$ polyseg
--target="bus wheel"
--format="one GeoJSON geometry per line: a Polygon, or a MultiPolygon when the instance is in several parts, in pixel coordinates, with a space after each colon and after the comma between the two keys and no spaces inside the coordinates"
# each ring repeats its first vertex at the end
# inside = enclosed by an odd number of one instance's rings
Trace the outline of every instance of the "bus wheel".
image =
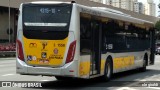
{"type": "Polygon", "coordinates": [[[110,58],[108,58],[105,65],[105,69],[104,73],[103,80],[108,81],[110,80],[113,72],[113,66],[112,62],[110,58]]]}
{"type": "Polygon", "coordinates": [[[143,61],[143,67],[140,68],[141,73],[142,72],[145,72],[146,70],[147,62],[148,58],[145,54],[143,61]]]}

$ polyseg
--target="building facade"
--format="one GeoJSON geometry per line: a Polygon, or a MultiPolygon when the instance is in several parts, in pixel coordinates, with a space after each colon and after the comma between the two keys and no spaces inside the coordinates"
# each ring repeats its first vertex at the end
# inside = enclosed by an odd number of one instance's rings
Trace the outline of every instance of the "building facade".
{"type": "Polygon", "coordinates": [[[156,16],[156,5],[153,0],[147,0],[147,3],[145,3],[145,14],[147,15],[156,16]]]}
{"type": "Polygon", "coordinates": [[[14,8],[10,8],[10,9],[8,7],[4,7],[0,6],[0,43],[4,43],[8,42],[11,43],[16,41],[17,26],[18,14],[17,16],[18,12],[18,9],[14,8]],[[9,12],[10,11],[10,14],[9,12]]]}
{"type": "Polygon", "coordinates": [[[120,8],[128,10],[133,11],[133,8],[135,0],[120,0],[121,2],[121,7],[120,8]]]}
{"type": "Polygon", "coordinates": [[[138,2],[138,0],[90,0],[93,1],[101,3],[115,7],[120,8],[127,10],[133,11],[138,13],[143,14],[154,16],[156,15],[156,6],[153,0],[147,0],[147,3],[138,2]]]}
{"type": "Polygon", "coordinates": [[[134,5],[134,10],[133,11],[141,14],[145,14],[144,9],[144,4],[141,2],[135,2],[134,5]]]}
{"type": "MultiPolygon", "coordinates": [[[[116,7],[128,10],[133,11],[133,6],[135,1],[138,1],[136,0],[96,0],[98,2],[102,2],[104,4],[110,5],[116,7]]],[[[95,0],[91,0],[94,1],[95,1],[95,0]]]]}

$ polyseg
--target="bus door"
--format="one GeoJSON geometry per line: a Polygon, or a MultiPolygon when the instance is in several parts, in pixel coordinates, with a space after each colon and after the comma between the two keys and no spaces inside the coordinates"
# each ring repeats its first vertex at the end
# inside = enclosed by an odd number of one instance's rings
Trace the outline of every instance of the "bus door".
{"type": "Polygon", "coordinates": [[[92,18],[91,23],[91,28],[92,36],[91,43],[92,41],[91,49],[92,47],[91,51],[92,49],[91,58],[91,75],[93,75],[100,74],[100,70],[101,64],[100,66],[101,60],[101,42],[100,44],[101,40],[101,25],[100,21],[95,19],[96,18],[92,18]]]}
{"type": "Polygon", "coordinates": [[[150,28],[150,42],[151,50],[150,63],[151,64],[153,65],[154,64],[155,54],[155,31],[153,27],[151,30],[150,28]]]}

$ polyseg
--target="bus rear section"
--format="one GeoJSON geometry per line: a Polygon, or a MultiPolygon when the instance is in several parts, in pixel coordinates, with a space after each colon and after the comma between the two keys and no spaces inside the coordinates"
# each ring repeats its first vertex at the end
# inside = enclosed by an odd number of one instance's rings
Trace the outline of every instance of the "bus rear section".
{"type": "Polygon", "coordinates": [[[74,70],[77,65],[75,65],[76,61],[75,62],[74,57],[76,46],[76,42],[74,32],[70,30],[70,24],[72,12],[72,4],[66,4],[62,3],[58,4],[34,4],[28,3],[26,4],[22,4],[20,8],[20,13],[18,22],[17,43],[17,73],[21,74],[34,75],[41,75],[66,76],[72,76],[76,75],[76,71],[74,70]]]}

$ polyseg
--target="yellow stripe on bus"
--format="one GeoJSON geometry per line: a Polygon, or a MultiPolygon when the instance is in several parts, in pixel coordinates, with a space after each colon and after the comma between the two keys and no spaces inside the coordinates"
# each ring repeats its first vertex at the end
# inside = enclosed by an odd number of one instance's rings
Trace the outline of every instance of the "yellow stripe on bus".
{"type": "Polygon", "coordinates": [[[82,61],[84,62],[80,62],[80,68],[79,66],[80,71],[79,69],[79,75],[81,76],[88,75],[90,71],[90,64],[92,64],[88,61],[82,61]]]}
{"type": "Polygon", "coordinates": [[[114,64],[114,69],[119,69],[132,66],[133,64],[134,66],[134,56],[126,56],[128,57],[124,57],[114,58],[113,63],[114,63],[113,66],[114,64]]]}
{"type": "Polygon", "coordinates": [[[103,72],[105,68],[105,61],[107,60],[101,60],[101,71],[103,72]]]}
{"type": "MultiPolygon", "coordinates": [[[[80,62],[80,68],[79,66],[80,71],[79,69],[79,75],[82,76],[89,75],[91,69],[89,68],[91,68],[90,65],[91,64],[90,61],[82,61],[84,62],[80,62]]],[[[105,60],[101,60],[101,71],[104,71],[105,65],[105,60]]]]}

